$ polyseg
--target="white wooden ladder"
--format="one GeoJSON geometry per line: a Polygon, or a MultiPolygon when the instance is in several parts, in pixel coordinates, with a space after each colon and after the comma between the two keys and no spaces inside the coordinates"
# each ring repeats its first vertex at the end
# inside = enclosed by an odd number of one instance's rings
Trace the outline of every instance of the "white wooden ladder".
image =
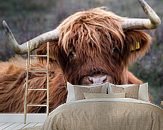
{"type": "Polygon", "coordinates": [[[30,45],[31,44],[27,43],[28,52],[27,56],[26,71],[26,78],[25,89],[24,104],[24,123],[28,122],[27,121],[27,113],[28,107],[38,107],[36,106],[42,107],[46,107],[46,113],[48,117],[49,111],[49,42],[47,42],[47,54],[45,55],[34,55],[30,54],[30,45]],[[39,72],[47,74],[46,75],[47,81],[46,86],[47,87],[43,89],[37,88],[29,88],[29,73],[31,72],[35,73],[39,72]],[[30,91],[45,91],[47,95],[47,99],[46,104],[33,104],[26,102],[28,101],[27,99],[29,90],[30,91]],[[33,57],[45,57],[47,60],[45,69],[36,68],[32,68],[31,65],[31,58],[33,57]]]}

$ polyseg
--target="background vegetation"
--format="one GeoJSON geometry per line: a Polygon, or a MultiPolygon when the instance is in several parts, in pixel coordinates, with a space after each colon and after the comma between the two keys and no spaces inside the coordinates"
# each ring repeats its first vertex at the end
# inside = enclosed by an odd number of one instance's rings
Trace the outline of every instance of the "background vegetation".
{"type": "MultiPolygon", "coordinates": [[[[15,35],[17,40],[21,43],[44,32],[51,30],[57,26],[64,18],[76,11],[96,7],[103,6],[107,6],[111,10],[117,14],[128,17],[145,17],[144,13],[139,5],[137,0],[78,0],[0,0],[0,23],[4,19],[6,20],[12,29],[15,35]]],[[[163,101],[163,53],[162,55],[163,49],[163,23],[160,27],[155,30],[147,31],[152,35],[153,39],[153,43],[149,52],[146,56],[139,60],[133,65],[130,68],[132,72],[145,82],[149,82],[150,87],[150,91],[152,94],[155,103],[159,104],[161,99],[163,101]]],[[[3,30],[0,24],[0,60],[4,61],[14,55],[11,49],[7,47],[6,42],[7,42],[4,36],[3,30]]],[[[156,11],[163,21],[163,0],[146,0],[153,8],[156,11]]]]}

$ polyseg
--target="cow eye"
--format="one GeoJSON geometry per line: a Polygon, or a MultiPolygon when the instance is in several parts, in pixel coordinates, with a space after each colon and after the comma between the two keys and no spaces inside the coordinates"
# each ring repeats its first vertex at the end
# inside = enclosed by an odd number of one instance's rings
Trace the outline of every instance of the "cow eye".
{"type": "Polygon", "coordinates": [[[115,46],[112,50],[112,54],[116,53],[116,54],[120,53],[120,50],[116,47],[115,46]]]}
{"type": "Polygon", "coordinates": [[[71,60],[75,59],[76,55],[77,54],[73,51],[70,51],[68,55],[68,59],[71,60]]]}

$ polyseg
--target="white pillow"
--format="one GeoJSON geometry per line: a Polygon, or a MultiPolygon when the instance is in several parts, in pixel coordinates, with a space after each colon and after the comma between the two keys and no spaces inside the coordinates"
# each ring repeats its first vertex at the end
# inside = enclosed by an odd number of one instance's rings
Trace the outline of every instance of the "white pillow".
{"type": "Polygon", "coordinates": [[[107,87],[109,83],[106,83],[98,85],[88,85],[90,86],[86,85],[72,85],[71,83],[67,82],[67,89],[68,93],[66,103],[69,102],[78,100],[85,99],[84,97],[84,93],[107,93],[107,87]]]}
{"type": "Polygon", "coordinates": [[[141,100],[148,102],[150,102],[149,95],[148,87],[148,83],[143,83],[145,84],[140,84],[139,88],[139,92],[138,99],[141,100]]]}
{"type": "Polygon", "coordinates": [[[138,99],[139,85],[137,84],[131,84],[119,85],[115,85],[110,83],[109,85],[108,92],[109,93],[125,93],[125,97],[127,98],[131,98],[138,99]]]}
{"type": "MultiPolygon", "coordinates": [[[[138,96],[137,96],[139,100],[142,100],[147,102],[151,101],[149,99],[148,84],[149,83],[143,83],[145,84],[141,84],[139,85],[138,96]]],[[[108,93],[112,93],[113,91],[112,90],[112,86],[117,87],[128,88],[129,87],[133,87],[137,84],[129,84],[119,85],[115,85],[111,83],[109,83],[108,89],[108,93]]]]}
{"type": "Polygon", "coordinates": [[[99,93],[84,93],[84,95],[85,99],[89,99],[98,98],[125,98],[125,93],[111,93],[107,94],[99,93]]]}

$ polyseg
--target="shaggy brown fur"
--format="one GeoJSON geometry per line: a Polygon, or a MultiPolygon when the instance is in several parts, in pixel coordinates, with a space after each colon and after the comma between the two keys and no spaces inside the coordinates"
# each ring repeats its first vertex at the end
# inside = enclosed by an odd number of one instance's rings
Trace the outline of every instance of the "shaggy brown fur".
{"type": "MultiPolygon", "coordinates": [[[[50,41],[50,111],[57,107],[59,105],[65,102],[67,94],[65,84],[68,81],[74,84],[82,84],[82,80],[85,76],[89,76],[94,75],[100,73],[110,75],[113,83],[119,84],[134,83],[141,83],[141,81],[128,71],[128,65],[134,62],[137,58],[142,56],[146,53],[150,46],[150,36],[145,33],[141,31],[133,30],[128,31],[122,29],[121,24],[121,17],[118,16],[110,12],[97,8],[92,10],[77,12],[76,14],[72,15],[61,23],[58,28],[61,30],[59,39],[55,41],[50,41]],[[140,43],[140,48],[135,50],[131,51],[131,47],[134,48],[136,47],[136,43],[140,43]]],[[[0,112],[23,112],[24,91],[25,75],[25,69],[21,66],[16,65],[23,62],[17,62],[17,64],[13,64],[11,62],[7,63],[0,63],[0,112]]],[[[46,83],[46,77],[41,73],[37,74],[31,73],[30,76],[30,88],[44,88],[46,83]]],[[[29,92],[29,101],[35,103],[45,103],[46,99],[46,94],[42,92],[29,92]]],[[[40,54],[46,54],[46,44],[40,46],[36,53],[40,54]]],[[[45,60],[41,58],[33,65],[39,67],[44,67],[45,60]]],[[[34,108],[33,107],[28,110],[30,112],[37,112],[44,111],[44,109],[38,107],[34,108]]]]}
{"type": "Polygon", "coordinates": [[[145,33],[141,31],[132,30],[128,31],[123,30],[121,26],[121,17],[118,16],[110,12],[106,11],[97,8],[87,11],[79,12],[71,16],[64,21],[59,27],[61,30],[61,32],[58,43],[58,47],[55,52],[57,56],[56,57],[59,62],[66,77],[66,79],[74,84],[79,84],[82,77],[89,75],[92,73],[97,73],[94,71],[101,71],[107,74],[112,76],[113,82],[119,84],[123,84],[129,82],[126,76],[126,72],[128,68],[128,65],[135,61],[138,57],[143,56],[150,46],[150,36],[145,33]],[[135,47],[137,42],[141,43],[140,44],[140,49],[131,52],[130,49],[131,47],[135,47]]]}
{"type": "MultiPolygon", "coordinates": [[[[23,104],[24,102],[24,98],[25,86],[24,86],[26,74],[25,68],[20,64],[25,64],[26,62],[25,60],[21,59],[14,58],[8,63],[0,63],[0,70],[4,70],[0,72],[0,112],[23,112],[24,108],[23,104]],[[14,64],[14,61],[17,61],[17,65],[14,64]]],[[[51,111],[59,105],[65,102],[65,98],[67,94],[65,86],[65,81],[62,72],[58,66],[57,68],[57,64],[53,64],[53,66],[50,66],[50,111],[51,111]],[[51,69],[51,68],[55,68],[55,71],[51,69]]],[[[29,88],[45,88],[46,86],[46,75],[42,73],[30,73],[29,79],[29,88]]],[[[45,104],[46,102],[46,93],[42,91],[29,91],[28,96],[28,103],[39,104],[45,104]]],[[[37,107],[28,107],[28,112],[45,112],[45,108],[37,107]]],[[[35,68],[36,67],[44,68],[44,64],[42,63],[43,64],[38,63],[40,64],[35,64],[35,68]]]]}

